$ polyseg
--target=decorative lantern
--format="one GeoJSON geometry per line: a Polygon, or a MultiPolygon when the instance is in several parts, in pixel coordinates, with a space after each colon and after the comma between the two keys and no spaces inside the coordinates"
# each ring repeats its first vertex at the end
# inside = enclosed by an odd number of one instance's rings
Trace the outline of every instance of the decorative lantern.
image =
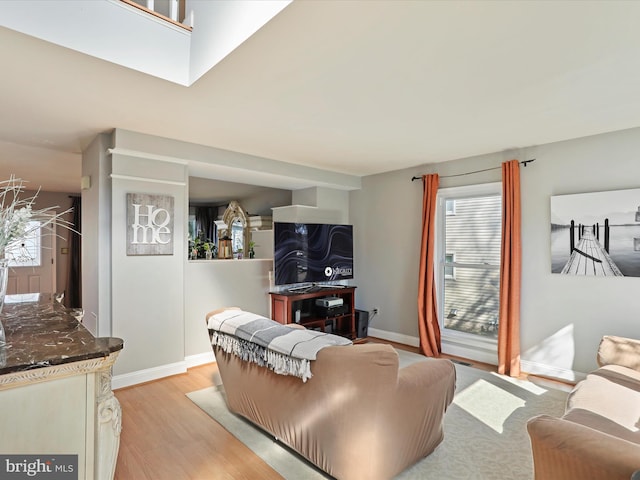
{"type": "Polygon", "coordinates": [[[228,259],[232,258],[233,253],[232,252],[232,245],[231,238],[225,236],[219,240],[218,255],[218,259],[228,259]]]}

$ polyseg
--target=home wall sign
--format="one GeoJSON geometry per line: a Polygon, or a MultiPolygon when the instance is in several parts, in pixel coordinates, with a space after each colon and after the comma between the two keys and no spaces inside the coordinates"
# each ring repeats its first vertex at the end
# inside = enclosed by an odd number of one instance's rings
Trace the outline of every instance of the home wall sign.
{"type": "Polygon", "coordinates": [[[126,251],[127,255],[173,255],[174,205],[174,197],[165,195],[155,195],[132,193],[128,193],[126,202],[127,208],[127,247],[126,251]]]}
{"type": "Polygon", "coordinates": [[[640,276],[640,189],[623,190],[551,196],[551,263],[552,273],[579,276],[625,276],[636,277],[640,276]]]}

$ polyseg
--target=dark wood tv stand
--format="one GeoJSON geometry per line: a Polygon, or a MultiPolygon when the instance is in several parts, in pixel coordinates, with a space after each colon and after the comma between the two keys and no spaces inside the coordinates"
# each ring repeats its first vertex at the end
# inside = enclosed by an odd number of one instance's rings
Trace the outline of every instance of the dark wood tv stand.
{"type": "Polygon", "coordinates": [[[355,286],[341,287],[331,286],[333,287],[313,287],[308,291],[292,291],[270,292],[273,319],[283,324],[298,323],[308,328],[319,329],[324,332],[330,332],[356,340],[355,313],[355,286]],[[343,299],[344,311],[337,314],[327,314],[320,308],[316,307],[315,300],[324,297],[339,297],[343,299]]]}

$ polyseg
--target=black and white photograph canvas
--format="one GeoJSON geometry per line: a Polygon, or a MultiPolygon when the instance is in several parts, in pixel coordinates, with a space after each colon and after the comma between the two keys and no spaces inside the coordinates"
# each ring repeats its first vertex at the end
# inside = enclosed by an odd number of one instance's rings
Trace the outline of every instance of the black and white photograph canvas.
{"type": "Polygon", "coordinates": [[[551,197],[551,265],[552,273],[571,275],[640,277],[640,189],[623,190],[554,196],[551,197]]]}

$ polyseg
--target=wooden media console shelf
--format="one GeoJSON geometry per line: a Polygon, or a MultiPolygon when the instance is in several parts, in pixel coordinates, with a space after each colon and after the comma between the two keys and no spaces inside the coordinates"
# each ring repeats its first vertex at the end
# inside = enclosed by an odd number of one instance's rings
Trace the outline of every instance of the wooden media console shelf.
{"type": "Polygon", "coordinates": [[[322,331],[347,337],[356,340],[355,296],[355,286],[346,287],[332,286],[328,287],[314,286],[308,289],[295,291],[270,292],[271,300],[272,319],[283,324],[297,323],[311,329],[318,329],[322,331]],[[329,309],[324,309],[316,305],[316,299],[322,299],[327,297],[336,297],[342,299],[343,307],[333,312],[329,309]]]}

